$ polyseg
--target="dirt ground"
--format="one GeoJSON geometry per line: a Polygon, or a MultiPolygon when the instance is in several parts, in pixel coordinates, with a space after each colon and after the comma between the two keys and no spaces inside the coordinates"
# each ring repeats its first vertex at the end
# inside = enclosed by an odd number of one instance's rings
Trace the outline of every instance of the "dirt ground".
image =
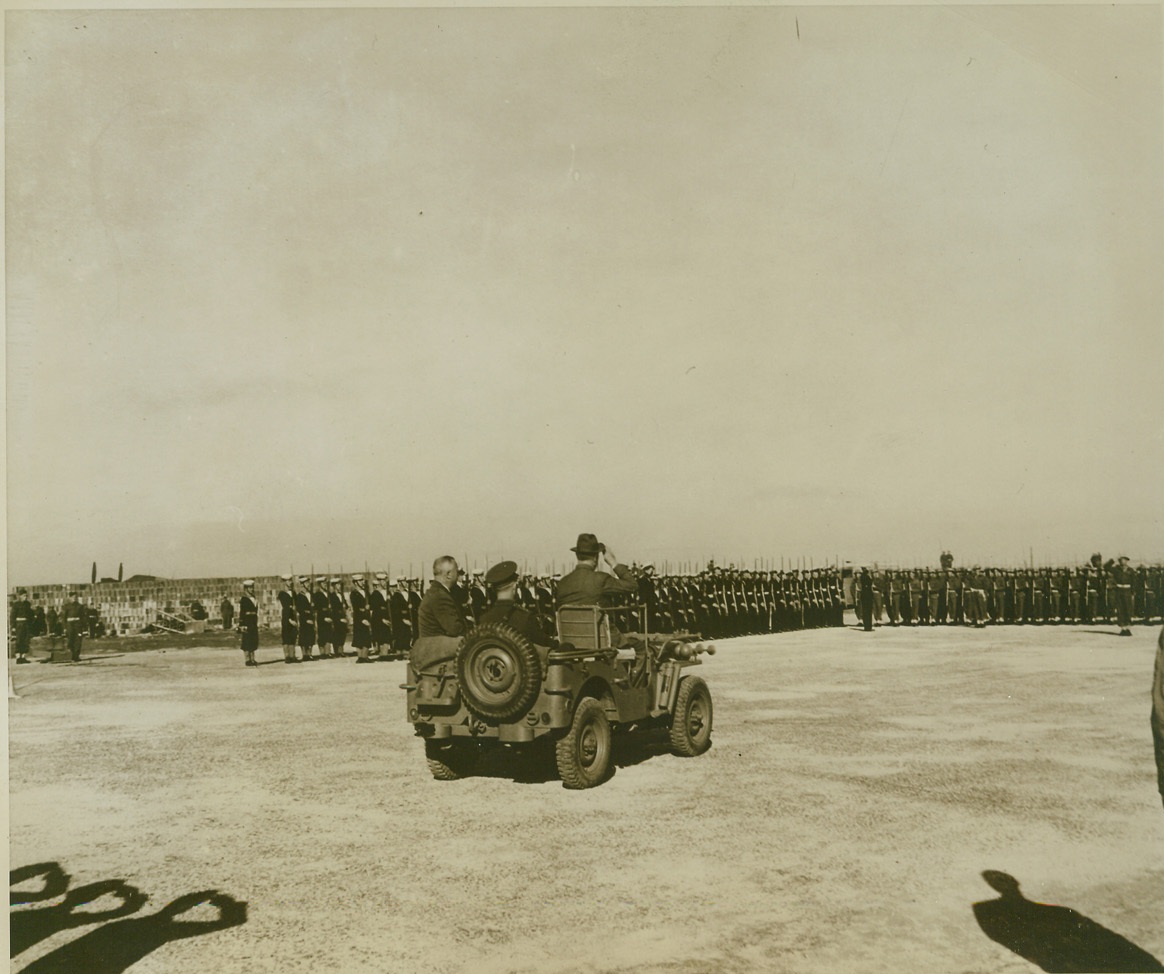
{"type": "MultiPolygon", "coordinates": [[[[246,923],[176,940],[148,925],[120,928],[139,953],[76,970],[230,974],[236,972],[658,972],[851,971],[1022,972],[1039,968],[982,932],[972,904],[999,898],[980,875],[987,869],[1011,874],[1029,900],[1066,906],[1164,960],[1164,810],[1157,794],[1148,713],[1156,628],[1137,627],[1130,640],[1096,626],[984,629],[838,629],[723,641],[702,668],[715,702],[713,748],[696,759],[677,759],[651,739],[620,745],[617,773],[596,790],[566,791],[547,761],[509,753],[472,780],[432,781],[403,712],[403,662],[356,666],[352,659],[284,666],[277,646],[259,650],[270,665],[244,669],[239,651],[222,647],[152,650],[90,662],[9,667],[20,698],[10,701],[10,867],[55,861],[80,885],[121,878],[149,895],[142,918],[184,895],[214,888],[247,904],[246,923]]],[[[103,929],[96,922],[61,929],[60,910],[35,915],[42,939],[17,956],[12,969],[63,969],[71,946],[103,929]]],[[[219,914],[205,904],[187,916],[206,920],[219,914]]],[[[60,897],[16,908],[39,911],[60,897]]]]}

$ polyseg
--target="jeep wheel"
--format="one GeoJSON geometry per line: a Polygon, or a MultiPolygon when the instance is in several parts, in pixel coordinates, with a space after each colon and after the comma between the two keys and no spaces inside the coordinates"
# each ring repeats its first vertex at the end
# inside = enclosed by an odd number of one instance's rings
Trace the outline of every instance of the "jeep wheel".
{"type": "Polygon", "coordinates": [[[713,713],[711,696],[705,681],[699,677],[690,676],[682,679],[680,684],[670,729],[670,741],[674,753],[681,756],[694,756],[704,753],[710,746],[713,713]]]}
{"type": "Polygon", "coordinates": [[[524,714],[537,698],[541,683],[541,664],[536,649],[524,636],[508,626],[488,623],[477,627],[467,634],[457,652],[456,663],[458,682],[467,707],[478,717],[502,721],[524,714]]]}
{"type": "Polygon", "coordinates": [[[581,789],[592,787],[601,783],[606,777],[610,769],[612,746],[611,728],[603,705],[599,700],[587,697],[581,700],[576,708],[570,730],[556,742],[556,762],[559,774],[566,788],[581,789]]]}
{"type": "Polygon", "coordinates": [[[478,755],[478,749],[475,744],[467,743],[441,741],[426,739],[424,743],[427,764],[434,779],[445,781],[457,780],[472,774],[478,755]]]}

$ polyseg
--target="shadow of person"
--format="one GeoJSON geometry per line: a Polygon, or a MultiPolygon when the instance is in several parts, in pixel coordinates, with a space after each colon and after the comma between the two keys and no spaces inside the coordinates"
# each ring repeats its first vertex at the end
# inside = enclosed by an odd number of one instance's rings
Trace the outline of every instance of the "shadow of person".
{"type": "Polygon", "coordinates": [[[68,886],[70,877],[57,862],[48,862],[19,867],[10,872],[10,905],[35,902],[52,899],[64,893],[68,886]],[[43,887],[38,890],[27,890],[11,889],[39,877],[43,877],[43,887]]]}
{"type": "Polygon", "coordinates": [[[74,888],[67,893],[61,903],[55,906],[10,912],[10,956],[14,957],[35,944],[65,929],[124,917],[136,912],[145,904],[148,896],[121,880],[108,880],[74,888]],[[120,905],[100,910],[77,910],[79,906],[90,904],[106,896],[111,896],[122,900],[120,905]]]}
{"type": "Polygon", "coordinates": [[[1017,880],[1002,871],[986,870],[982,874],[985,881],[1000,894],[1000,898],[973,904],[973,910],[979,926],[988,937],[1048,972],[1161,972],[1164,967],[1156,958],[1125,938],[1070,908],[1033,902],[1022,896],[1017,880]]]}
{"type": "Polygon", "coordinates": [[[27,974],[119,974],[167,942],[238,926],[246,922],[246,904],[216,890],[210,890],[185,895],[176,899],[154,914],[137,918],[116,920],[105,924],[27,965],[23,970],[27,974]],[[219,918],[205,921],[181,920],[180,915],[203,904],[210,904],[219,910],[219,918]]]}

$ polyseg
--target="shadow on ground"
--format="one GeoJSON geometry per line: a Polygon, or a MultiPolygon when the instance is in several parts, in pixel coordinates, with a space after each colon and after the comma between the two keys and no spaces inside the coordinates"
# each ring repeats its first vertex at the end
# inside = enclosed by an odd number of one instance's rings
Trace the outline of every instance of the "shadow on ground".
{"type": "Polygon", "coordinates": [[[1164,967],[1155,957],[1125,938],[1070,908],[1039,903],[1028,900],[1020,893],[1018,881],[1008,874],[988,869],[981,874],[986,882],[1000,894],[1000,898],[973,904],[973,911],[978,924],[987,936],[1047,972],[1162,972],[1164,967]]]}
{"type": "Polygon", "coordinates": [[[100,925],[22,968],[31,974],[119,974],[167,942],[238,926],[246,922],[246,904],[214,889],[183,895],[152,914],[134,916],[145,904],[149,896],[118,878],[69,888],[70,877],[57,862],[49,862],[20,867],[10,872],[10,905],[36,903],[61,898],[57,904],[10,911],[11,957],[63,931],[84,926],[100,925]],[[216,909],[217,917],[205,920],[182,919],[183,915],[205,904],[216,909]]]}

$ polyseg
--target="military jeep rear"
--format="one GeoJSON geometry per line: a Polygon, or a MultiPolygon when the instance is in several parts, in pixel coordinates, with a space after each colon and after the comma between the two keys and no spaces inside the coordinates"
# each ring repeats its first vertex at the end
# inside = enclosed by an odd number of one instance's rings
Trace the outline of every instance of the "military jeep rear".
{"type": "Polygon", "coordinates": [[[700,653],[716,651],[693,634],[625,633],[614,646],[612,618],[624,618],[632,611],[645,621],[646,607],[567,606],[557,611],[558,647],[538,647],[508,625],[480,624],[464,637],[425,637],[413,644],[408,670],[406,714],[424,743],[429,770],[437,780],[454,780],[471,774],[485,748],[526,745],[548,736],[553,742],[556,764],[565,787],[577,789],[597,786],[610,774],[613,731],[666,726],[673,752],[687,757],[702,754],[711,745],[712,699],[704,679],[682,671],[700,664],[700,653]]]}

